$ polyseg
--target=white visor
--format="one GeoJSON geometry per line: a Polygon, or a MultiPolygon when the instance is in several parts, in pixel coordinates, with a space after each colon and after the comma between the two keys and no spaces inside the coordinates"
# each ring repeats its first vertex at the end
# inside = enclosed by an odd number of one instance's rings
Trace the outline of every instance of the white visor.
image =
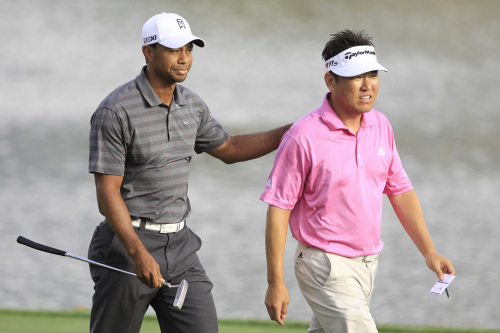
{"type": "Polygon", "coordinates": [[[387,71],[383,66],[378,63],[374,47],[366,45],[367,46],[358,46],[350,48],[336,55],[325,62],[326,73],[330,71],[342,77],[350,77],[377,70],[387,71]]]}

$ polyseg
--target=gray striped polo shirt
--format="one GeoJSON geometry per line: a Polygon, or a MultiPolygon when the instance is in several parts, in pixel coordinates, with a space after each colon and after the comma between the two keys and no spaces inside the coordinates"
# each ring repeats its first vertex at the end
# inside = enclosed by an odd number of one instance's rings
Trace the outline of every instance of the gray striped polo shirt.
{"type": "Polygon", "coordinates": [[[147,80],[144,67],[139,75],[133,80],[119,87],[107,96],[98,107],[91,119],[89,166],[89,172],[123,176],[121,194],[132,216],[144,218],[157,223],[174,223],[184,220],[190,215],[191,209],[187,194],[189,173],[189,165],[193,152],[200,153],[219,147],[226,141],[229,135],[213,117],[204,101],[194,92],[178,84],[175,89],[174,98],[170,106],[164,105],[155,93],[147,80]]]}

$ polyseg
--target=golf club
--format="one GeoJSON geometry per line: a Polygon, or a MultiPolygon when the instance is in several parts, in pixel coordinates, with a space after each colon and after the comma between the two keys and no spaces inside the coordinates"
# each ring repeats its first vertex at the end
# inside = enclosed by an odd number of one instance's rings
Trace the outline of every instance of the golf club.
{"type": "MultiPolygon", "coordinates": [[[[87,258],[81,257],[70,253],[35,242],[28,239],[20,235],[17,239],[18,243],[32,248],[40,251],[52,254],[69,257],[78,260],[94,265],[102,267],[126,274],[132,275],[138,277],[135,273],[123,270],[94,261],[87,258]]],[[[171,288],[178,288],[174,301],[173,306],[181,309],[183,305],[186,295],[188,287],[188,283],[186,280],[182,280],[180,284],[173,285],[167,282],[163,282],[162,285],[171,288]]]]}

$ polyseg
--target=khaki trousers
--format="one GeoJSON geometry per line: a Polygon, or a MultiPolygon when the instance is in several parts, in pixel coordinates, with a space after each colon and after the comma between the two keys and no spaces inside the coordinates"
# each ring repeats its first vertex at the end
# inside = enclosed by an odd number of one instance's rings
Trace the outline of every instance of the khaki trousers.
{"type": "Polygon", "coordinates": [[[370,312],[369,305],[374,285],[375,276],[378,265],[378,254],[364,257],[348,258],[330,253],[326,253],[319,249],[305,246],[299,243],[296,249],[295,258],[295,272],[299,286],[313,313],[308,332],[319,333],[371,333],[378,332],[370,312]]]}

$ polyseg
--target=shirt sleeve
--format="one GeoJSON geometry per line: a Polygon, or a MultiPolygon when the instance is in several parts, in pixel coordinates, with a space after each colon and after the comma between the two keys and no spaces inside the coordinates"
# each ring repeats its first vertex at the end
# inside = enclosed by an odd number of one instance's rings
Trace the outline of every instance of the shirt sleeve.
{"type": "Polygon", "coordinates": [[[293,209],[296,203],[302,195],[303,190],[308,176],[311,163],[304,148],[291,135],[286,133],[277,151],[273,167],[269,177],[264,191],[260,199],[265,202],[279,208],[289,210],[293,209]]]}
{"type": "Polygon", "coordinates": [[[203,110],[201,118],[201,122],[198,128],[195,144],[195,152],[199,154],[216,148],[220,146],[228,139],[229,135],[215,118],[213,118],[210,111],[208,107],[203,103],[202,108],[203,110]]]}
{"type": "Polygon", "coordinates": [[[124,138],[124,133],[121,120],[112,110],[105,108],[101,108],[94,113],[91,119],[91,127],[89,139],[89,173],[99,173],[123,176],[124,174],[126,154],[126,146],[124,138]]]}

